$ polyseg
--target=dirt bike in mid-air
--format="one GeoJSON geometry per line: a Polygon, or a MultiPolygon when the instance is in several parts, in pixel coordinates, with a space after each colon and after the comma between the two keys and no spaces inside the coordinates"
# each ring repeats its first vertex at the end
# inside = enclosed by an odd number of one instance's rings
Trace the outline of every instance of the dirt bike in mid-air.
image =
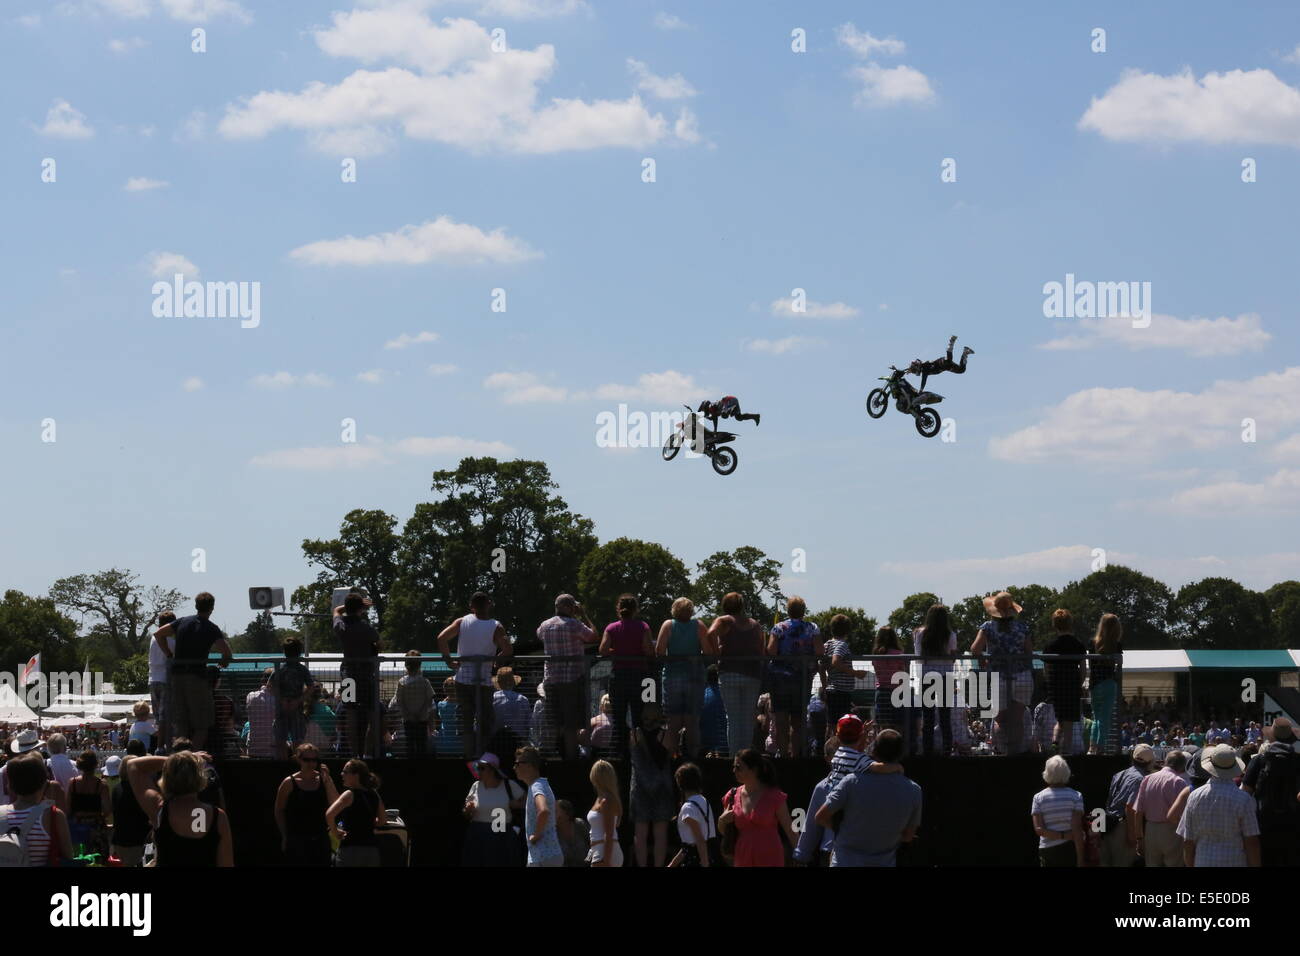
{"type": "Polygon", "coordinates": [[[873,418],[880,418],[885,414],[891,399],[895,401],[898,411],[913,416],[917,430],[923,437],[934,437],[940,430],[941,418],[935,410],[926,406],[943,401],[943,397],[930,391],[920,392],[905,378],[906,370],[901,370],[891,365],[892,375],[879,377],[886,385],[871,390],[866,401],[867,413],[873,418]]]}
{"type": "Polygon", "coordinates": [[[666,440],[662,450],[663,459],[668,462],[675,457],[683,446],[689,444],[692,450],[708,456],[715,471],[720,475],[729,475],[736,469],[738,461],[738,452],[724,444],[736,440],[737,434],[707,429],[701,422],[697,413],[686,406],[689,415],[666,440]]]}

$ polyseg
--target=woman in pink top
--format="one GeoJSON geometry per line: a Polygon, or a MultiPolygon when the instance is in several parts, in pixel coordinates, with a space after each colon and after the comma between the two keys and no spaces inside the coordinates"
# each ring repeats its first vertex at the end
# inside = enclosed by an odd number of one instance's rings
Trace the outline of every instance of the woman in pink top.
{"type": "Polygon", "coordinates": [[[637,618],[638,602],[634,595],[625,594],[618,597],[617,610],[619,619],[606,628],[599,646],[599,655],[613,657],[613,675],[609,693],[613,711],[612,715],[615,752],[624,758],[629,754],[630,726],[639,726],[643,699],[642,681],[652,678],[649,666],[655,655],[650,627],[646,622],[637,618]],[[631,708],[631,723],[629,726],[627,712],[631,708]]]}
{"type": "Polygon", "coordinates": [[[901,722],[902,715],[899,709],[894,707],[890,699],[894,687],[893,678],[896,673],[908,671],[909,665],[908,661],[893,661],[882,659],[883,655],[900,656],[904,653],[894,628],[887,625],[879,628],[872,651],[873,657],[872,665],[876,676],[876,723],[878,729],[888,729],[902,730],[901,722]]]}
{"type": "Polygon", "coordinates": [[[724,813],[718,820],[720,828],[737,827],[734,867],[783,867],[787,858],[779,835],[783,830],[790,846],[795,847],[797,840],[787,803],[787,796],[776,784],[774,769],[771,760],[752,749],[745,749],[737,756],[732,766],[739,785],[723,797],[724,813]]]}

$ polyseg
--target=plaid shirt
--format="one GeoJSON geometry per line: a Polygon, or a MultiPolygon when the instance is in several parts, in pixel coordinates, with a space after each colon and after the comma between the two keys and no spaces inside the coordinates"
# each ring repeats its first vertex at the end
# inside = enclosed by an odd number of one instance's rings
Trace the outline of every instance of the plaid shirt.
{"type": "Polygon", "coordinates": [[[1195,867],[1212,867],[1247,866],[1244,838],[1260,834],[1253,798],[1229,780],[1211,778],[1210,782],[1189,794],[1184,812],[1177,829],[1177,834],[1186,840],[1195,842],[1195,867]]]}
{"type": "Polygon", "coordinates": [[[273,727],[277,708],[277,700],[265,685],[256,692],[249,693],[246,698],[247,717],[249,725],[248,750],[249,756],[266,757],[274,755],[273,727]]]}
{"type": "Polygon", "coordinates": [[[546,661],[543,682],[549,684],[567,684],[582,679],[584,672],[582,657],[586,643],[590,643],[594,638],[593,631],[574,617],[554,616],[541,624],[537,632],[538,638],[542,641],[545,654],[551,657],[576,658],[568,661],[546,661]]]}

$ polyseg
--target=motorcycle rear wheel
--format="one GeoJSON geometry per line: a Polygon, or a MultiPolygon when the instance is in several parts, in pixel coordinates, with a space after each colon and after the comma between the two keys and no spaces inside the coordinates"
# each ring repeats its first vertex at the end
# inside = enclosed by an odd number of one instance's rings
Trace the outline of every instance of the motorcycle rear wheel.
{"type": "Polygon", "coordinates": [[[925,408],[916,414],[915,421],[917,431],[924,437],[934,437],[941,428],[941,419],[937,412],[930,408],[925,408]]]}
{"type": "Polygon", "coordinates": [[[720,447],[713,452],[711,456],[712,468],[720,475],[730,475],[738,465],[738,454],[731,447],[720,447]]]}

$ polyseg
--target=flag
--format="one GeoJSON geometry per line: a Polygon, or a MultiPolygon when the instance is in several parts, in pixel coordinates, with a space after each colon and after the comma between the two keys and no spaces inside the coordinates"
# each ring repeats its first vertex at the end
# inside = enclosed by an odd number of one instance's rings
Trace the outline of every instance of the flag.
{"type": "Polygon", "coordinates": [[[39,652],[31,658],[23,668],[20,682],[20,686],[26,687],[35,677],[41,673],[41,655],[39,652]]]}

